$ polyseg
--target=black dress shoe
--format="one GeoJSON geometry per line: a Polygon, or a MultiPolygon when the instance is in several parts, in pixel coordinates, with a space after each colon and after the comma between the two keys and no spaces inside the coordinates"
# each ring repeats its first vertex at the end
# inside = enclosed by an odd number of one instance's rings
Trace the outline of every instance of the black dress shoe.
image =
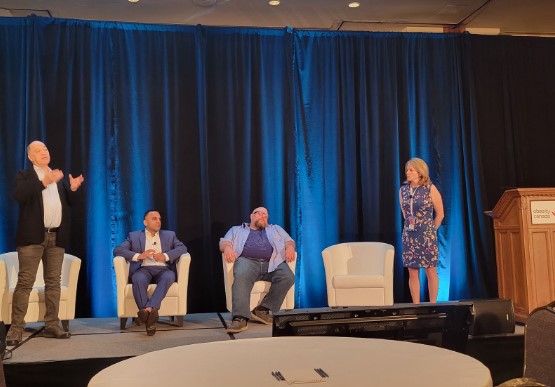
{"type": "Polygon", "coordinates": [[[58,325],[54,325],[54,326],[45,327],[43,334],[43,337],[47,338],[66,339],[71,337],[70,333],[65,331],[60,327],[58,325]]]}
{"type": "Polygon", "coordinates": [[[9,329],[9,330],[6,337],[6,345],[9,346],[15,346],[19,344],[22,340],[22,335],[23,331],[18,329],[9,329]]]}
{"type": "Polygon", "coordinates": [[[155,326],[159,316],[158,311],[157,309],[153,308],[151,312],[150,312],[146,321],[146,332],[148,336],[153,336],[156,332],[156,326],[155,326]]]}
{"type": "Polygon", "coordinates": [[[137,314],[138,315],[138,319],[141,324],[138,325],[140,325],[146,323],[147,319],[148,319],[149,313],[146,309],[140,309],[137,314]]]}

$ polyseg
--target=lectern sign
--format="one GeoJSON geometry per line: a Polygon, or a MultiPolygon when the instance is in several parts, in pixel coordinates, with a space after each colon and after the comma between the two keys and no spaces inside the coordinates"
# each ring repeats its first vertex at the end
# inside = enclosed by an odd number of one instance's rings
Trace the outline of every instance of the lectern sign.
{"type": "Polygon", "coordinates": [[[530,204],[532,220],[532,224],[555,224],[555,201],[531,201],[530,204]]]}

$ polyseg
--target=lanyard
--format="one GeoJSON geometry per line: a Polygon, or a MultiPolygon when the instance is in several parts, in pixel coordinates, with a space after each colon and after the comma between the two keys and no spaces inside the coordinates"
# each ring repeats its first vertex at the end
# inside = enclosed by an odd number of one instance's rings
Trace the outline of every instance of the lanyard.
{"type": "Polygon", "coordinates": [[[413,198],[416,191],[419,187],[418,185],[416,188],[413,189],[409,184],[410,200],[409,199],[410,207],[410,215],[413,216],[414,216],[413,207],[414,198],[413,198]]]}

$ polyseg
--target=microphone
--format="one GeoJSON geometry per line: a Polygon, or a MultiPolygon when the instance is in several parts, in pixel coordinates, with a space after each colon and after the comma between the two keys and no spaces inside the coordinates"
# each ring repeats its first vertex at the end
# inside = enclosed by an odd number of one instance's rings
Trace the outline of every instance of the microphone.
{"type": "Polygon", "coordinates": [[[149,257],[152,259],[154,259],[154,254],[157,253],[157,247],[156,249],[157,242],[155,241],[153,241],[151,247],[155,252],[156,253],[154,253],[149,257]]]}

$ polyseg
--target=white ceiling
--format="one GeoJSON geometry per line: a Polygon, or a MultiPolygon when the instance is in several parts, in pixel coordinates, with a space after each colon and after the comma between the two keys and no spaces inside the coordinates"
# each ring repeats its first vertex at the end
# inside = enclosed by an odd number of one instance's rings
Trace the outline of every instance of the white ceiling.
{"type": "Polygon", "coordinates": [[[0,0],[0,16],[25,16],[31,14],[49,17],[162,24],[172,24],[218,26],[289,27],[300,29],[342,30],[359,31],[402,31],[407,27],[432,27],[448,30],[454,28],[461,30],[476,28],[487,28],[493,30],[473,30],[478,33],[496,32],[513,35],[534,35],[555,37],[555,0],[358,0],[360,8],[349,8],[348,3],[353,0],[281,0],[280,6],[270,6],[267,0],[141,0],[135,4],[124,0],[0,0]]]}

